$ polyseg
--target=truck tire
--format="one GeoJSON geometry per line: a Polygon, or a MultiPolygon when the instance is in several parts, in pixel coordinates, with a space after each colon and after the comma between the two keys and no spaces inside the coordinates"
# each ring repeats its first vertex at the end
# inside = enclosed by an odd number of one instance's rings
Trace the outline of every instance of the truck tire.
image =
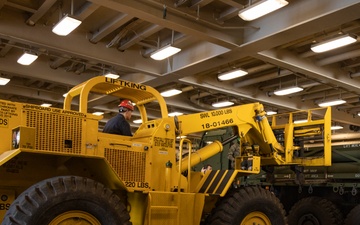
{"type": "Polygon", "coordinates": [[[360,205],[358,205],[352,209],[348,214],[345,221],[345,225],[355,225],[359,224],[360,218],[360,205]]]}
{"type": "Polygon", "coordinates": [[[308,197],[302,199],[296,203],[294,205],[291,209],[289,213],[288,218],[289,225],[318,225],[322,224],[331,225],[337,225],[342,224],[343,220],[342,214],[338,208],[331,202],[329,200],[318,197],[308,197]]]}
{"type": "Polygon", "coordinates": [[[209,225],[233,225],[246,224],[269,225],[285,225],[286,221],[285,212],[282,205],[275,195],[268,191],[260,187],[244,187],[221,200],[215,208],[210,216],[205,222],[209,225]]]}
{"type": "Polygon", "coordinates": [[[32,186],[25,191],[12,203],[3,220],[2,225],[40,225],[71,224],[79,224],[100,225],[104,224],[131,225],[129,221],[130,217],[123,202],[121,202],[120,198],[102,184],[87,178],[72,176],[62,176],[48,179],[40,182],[32,186]]]}

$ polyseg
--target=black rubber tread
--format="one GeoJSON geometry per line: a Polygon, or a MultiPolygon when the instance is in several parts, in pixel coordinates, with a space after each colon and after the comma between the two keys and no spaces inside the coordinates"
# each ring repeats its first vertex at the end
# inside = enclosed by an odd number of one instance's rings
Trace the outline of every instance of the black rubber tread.
{"type": "Polygon", "coordinates": [[[131,225],[130,217],[123,202],[121,202],[120,198],[102,184],[87,178],[72,176],[62,176],[48,179],[40,182],[32,186],[25,191],[12,203],[3,220],[2,225],[46,225],[57,216],[65,212],[73,210],[80,210],[88,213],[94,216],[102,224],[131,225]]]}
{"type": "Polygon", "coordinates": [[[296,203],[294,205],[291,209],[289,213],[288,218],[289,225],[305,225],[303,224],[309,225],[313,224],[339,225],[343,224],[343,216],[339,209],[330,201],[326,199],[318,197],[308,197],[302,199],[296,203]]]}
{"type": "Polygon", "coordinates": [[[260,187],[251,186],[251,187],[240,188],[240,190],[232,193],[221,200],[215,208],[212,213],[206,221],[206,224],[211,225],[237,225],[241,224],[243,220],[249,213],[254,212],[260,212],[266,215],[269,219],[273,225],[287,225],[286,221],[285,212],[282,205],[276,196],[270,192],[260,187]]]}
{"type": "Polygon", "coordinates": [[[360,205],[358,205],[354,207],[348,214],[345,220],[345,225],[359,225],[360,223],[360,205]]]}

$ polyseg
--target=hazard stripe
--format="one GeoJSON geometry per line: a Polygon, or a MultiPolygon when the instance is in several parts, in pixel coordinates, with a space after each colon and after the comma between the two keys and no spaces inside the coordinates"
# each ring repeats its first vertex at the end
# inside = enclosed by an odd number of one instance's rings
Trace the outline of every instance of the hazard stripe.
{"type": "Polygon", "coordinates": [[[216,187],[219,183],[221,179],[226,171],[224,170],[220,170],[215,179],[212,183],[208,191],[206,192],[208,193],[212,193],[214,192],[216,187]]]}
{"type": "Polygon", "coordinates": [[[214,176],[215,176],[216,172],[215,170],[212,170],[206,179],[199,191],[199,193],[205,193],[206,190],[214,176]]]}
{"type": "Polygon", "coordinates": [[[227,170],[227,172],[224,178],[221,183],[216,192],[216,194],[219,194],[220,195],[224,189],[228,182],[231,177],[235,171],[233,170],[227,170]]]}

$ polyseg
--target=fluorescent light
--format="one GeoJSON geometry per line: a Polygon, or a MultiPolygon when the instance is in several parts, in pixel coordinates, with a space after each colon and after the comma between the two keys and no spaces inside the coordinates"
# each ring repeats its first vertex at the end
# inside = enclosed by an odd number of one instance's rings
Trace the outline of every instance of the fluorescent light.
{"type": "Polygon", "coordinates": [[[343,127],[339,125],[334,125],[336,126],[331,126],[331,130],[336,130],[343,129],[343,127]]]}
{"type": "Polygon", "coordinates": [[[292,123],[296,124],[305,123],[309,121],[306,119],[302,120],[297,120],[292,123]]]}
{"type": "Polygon", "coordinates": [[[342,47],[348,45],[357,41],[357,37],[353,35],[346,34],[335,38],[330,39],[326,41],[315,44],[311,46],[311,50],[314,52],[319,53],[331,50],[337,48],[342,47]]]}
{"type": "Polygon", "coordinates": [[[40,105],[43,107],[49,107],[53,105],[49,103],[48,103],[44,103],[40,105]]]}
{"type": "Polygon", "coordinates": [[[293,87],[282,88],[274,91],[274,94],[278,96],[281,96],[290,94],[302,91],[303,89],[303,88],[295,86],[291,86],[293,87]]]}
{"type": "Polygon", "coordinates": [[[274,115],[278,113],[275,111],[266,111],[266,115],[274,115]]]}
{"type": "Polygon", "coordinates": [[[11,79],[5,78],[0,77],[0,85],[6,85],[10,80],[11,79]]]}
{"type": "Polygon", "coordinates": [[[181,51],[181,49],[179,48],[174,47],[170,45],[168,45],[152,53],[150,57],[155,60],[162,60],[171,56],[181,51]]]}
{"type": "Polygon", "coordinates": [[[56,24],[52,30],[52,32],[56,34],[61,36],[65,36],[72,32],[75,29],[83,22],[81,21],[71,17],[68,15],[66,15],[56,24]]]}
{"type": "Polygon", "coordinates": [[[325,107],[338,105],[346,103],[346,101],[341,99],[336,99],[338,100],[333,100],[319,103],[318,105],[321,107],[325,107]]]}
{"type": "Polygon", "coordinates": [[[138,120],[134,120],[133,123],[137,124],[141,124],[142,123],[142,119],[136,119],[138,120]]]}
{"type": "Polygon", "coordinates": [[[161,93],[162,96],[165,97],[169,97],[182,93],[182,91],[178,89],[172,89],[162,92],[161,93]]]}
{"type": "Polygon", "coordinates": [[[216,108],[220,107],[224,107],[233,105],[235,103],[228,101],[220,101],[222,102],[218,102],[212,103],[213,108],[214,107],[218,107],[216,108]]]}
{"type": "Polygon", "coordinates": [[[249,73],[240,69],[236,69],[238,70],[235,70],[224,73],[218,75],[218,79],[221,80],[228,80],[243,76],[249,73]]]}
{"type": "Polygon", "coordinates": [[[104,76],[108,78],[115,79],[119,78],[120,76],[117,74],[115,74],[110,72],[104,75],[104,76]]]}
{"type": "Polygon", "coordinates": [[[29,52],[25,52],[17,61],[17,63],[24,65],[29,65],[33,63],[38,57],[37,55],[29,52]]]}
{"type": "Polygon", "coordinates": [[[104,112],[94,112],[91,114],[95,115],[100,116],[104,114],[104,112]]]}
{"type": "Polygon", "coordinates": [[[183,115],[183,113],[179,112],[173,112],[171,113],[170,113],[167,115],[171,117],[176,116],[183,115]]]}
{"type": "Polygon", "coordinates": [[[239,10],[238,16],[242,18],[243,20],[250,21],[256,19],[276,10],[285,6],[289,3],[288,2],[284,0],[262,0],[240,11],[239,10]]]}
{"type": "Polygon", "coordinates": [[[187,137],[188,136],[179,136],[175,138],[179,139],[183,139],[187,137]]]}

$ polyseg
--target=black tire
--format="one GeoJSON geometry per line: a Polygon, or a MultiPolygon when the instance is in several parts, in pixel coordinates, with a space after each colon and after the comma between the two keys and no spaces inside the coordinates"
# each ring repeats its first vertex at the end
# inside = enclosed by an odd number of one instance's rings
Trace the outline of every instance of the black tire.
{"type": "Polygon", "coordinates": [[[208,225],[231,225],[248,224],[271,225],[285,225],[286,221],[285,212],[282,205],[275,195],[270,192],[260,187],[244,187],[228,196],[223,199],[216,207],[206,222],[208,225]]]}
{"type": "Polygon", "coordinates": [[[86,178],[71,176],[62,176],[48,179],[40,182],[30,187],[24,192],[12,203],[3,220],[2,225],[41,225],[56,224],[59,222],[63,222],[67,224],[77,224],[82,221],[86,224],[93,224],[100,225],[102,224],[131,225],[130,218],[125,206],[118,196],[113,193],[110,189],[106,188],[102,184],[90,179],[86,178]]]}
{"type": "Polygon", "coordinates": [[[318,197],[308,197],[301,200],[294,204],[289,213],[288,218],[289,225],[338,225],[343,223],[343,217],[339,209],[331,202],[329,200],[318,197]]]}
{"type": "Polygon", "coordinates": [[[345,221],[345,225],[359,225],[360,223],[360,205],[358,205],[352,209],[348,214],[345,221]]]}

